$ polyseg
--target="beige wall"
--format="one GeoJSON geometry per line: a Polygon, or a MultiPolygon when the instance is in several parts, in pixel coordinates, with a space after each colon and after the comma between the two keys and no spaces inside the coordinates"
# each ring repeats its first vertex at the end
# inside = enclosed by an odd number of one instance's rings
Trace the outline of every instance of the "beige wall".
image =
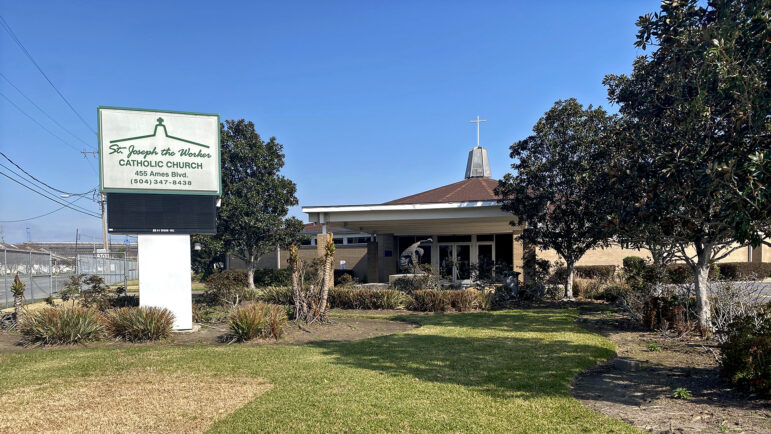
{"type": "MultiPolygon", "coordinates": [[[[366,259],[367,249],[366,245],[335,245],[334,269],[340,269],[340,260],[346,260],[346,269],[353,270],[356,276],[360,279],[365,279],[367,275],[367,263],[366,259]]],[[[287,268],[288,251],[281,249],[281,255],[280,262],[277,267],[277,256],[275,251],[260,257],[257,262],[257,269],[268,269],[287,268]]],[[[300,258],[309,262],[316,258],[317,253],[316,246],[301,246],[298,251],[300,258]]],[[[230,255],[230,269],[245,269],[245,262],[236,256],[230,255]]]]}
{"type": "MultiPolygon", "coordinates": [[[[645,249],[640,250],[634,249],[625,249],[618,245],[612,245],[607,248],[597,248],[589,251],[578,261],[577,265],[581,266],[588,265],[614,265],[621,266],[624,257],[631,256],[638,256],[646,259],[650,259],[650,253],[645,249]]],[[[727,256],[717,262],[747,262],[749,258],[749,247],[734,245],[730,248],[737,248],[727,256]]],[[[536,254],[539,259],[545,259],[551,262],[561,260],[555,251],[551,250],[547,250],[537,249],[536,254]]],[[[766,252],[762,252],[762,262],[771,262],[771,254],[766,254],[766,252]]],[[[695,255],[694,248],[689,248],[686,252],[690,255],[695,255]]]]}

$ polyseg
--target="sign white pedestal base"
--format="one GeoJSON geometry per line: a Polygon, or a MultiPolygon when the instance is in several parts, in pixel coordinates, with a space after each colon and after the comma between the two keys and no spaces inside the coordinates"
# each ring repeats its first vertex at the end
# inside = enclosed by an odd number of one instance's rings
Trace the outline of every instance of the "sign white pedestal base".
{"type": "Polygon", "coordinates": [[[149,306],[165,308],[172,312],[175,317],[173,329],[178,330],[192,330],[192,301],[191,276],[190,235],[138,235],[139,298],[141,306],[149,306]]]}

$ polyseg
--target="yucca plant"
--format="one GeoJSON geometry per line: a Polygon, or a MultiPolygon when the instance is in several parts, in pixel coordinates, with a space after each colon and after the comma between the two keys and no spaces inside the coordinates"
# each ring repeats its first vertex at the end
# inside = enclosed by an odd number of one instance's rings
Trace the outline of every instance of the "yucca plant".
{"type": "Polygon", "coordinates": [[[61,344],[72,344],[98,340],[104,336],[104,328],[100,313],[93,310],[79,307],[62,307],[56,308],[51,307],[29,312],[19,324],[18,330],[26,341],[32,343],[40,343],[48,345],[61,344]]]}
{"type": "Polygon", "coordinates": [[[150,341],[166,339],[171,335],[174,319],[174,315],[168,310],[164,308],[146,307],[127,307],[110,310],[105,315],[106,328],[109,334],[116,338],[133,342],[150,341]]]}
{"type": "Polygon", "coordinates": [[[25,289],[25,285],[21,281],[17,272],[10,288],[11,293],[13,294],[14,300],[14,310],[16,318],[17,323],[21,321],[23,313],[23,296],[25,289]]]}
{"type": "Polygon", "coordinates": [[[236,341],[248,341],[257,338],[270,338],[279,339],[283,334],[283,327],[287,324],[288,320],[285,307],[277,305],[271,305],[263,303],[256,303],[237,307],[231,314],[229,320],[230,336],[236,341]]]}
{"type": "Polygon", "coordinates": [[[266,319],[266,328],[262,335],[267,338],[271,337],[278,341],[283,335],[284,331],[284,327],[288,322],[287,312],[284,306],[280,305],[268,305],[266,319]]]}

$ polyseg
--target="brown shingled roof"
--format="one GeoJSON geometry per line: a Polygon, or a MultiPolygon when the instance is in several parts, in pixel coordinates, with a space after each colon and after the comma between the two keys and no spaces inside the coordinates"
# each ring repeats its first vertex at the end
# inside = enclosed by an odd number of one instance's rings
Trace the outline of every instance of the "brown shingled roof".
{"type": "Polygon", "coordinates": [[[431,203],[458,202],[492,200],[497,200],[499,197],[495,195],[494,190],[498,184],[497,180],[486,178],[471,178],[451,184],[423,192],[387,202],[384,204],[408,204],[431,203]]]}

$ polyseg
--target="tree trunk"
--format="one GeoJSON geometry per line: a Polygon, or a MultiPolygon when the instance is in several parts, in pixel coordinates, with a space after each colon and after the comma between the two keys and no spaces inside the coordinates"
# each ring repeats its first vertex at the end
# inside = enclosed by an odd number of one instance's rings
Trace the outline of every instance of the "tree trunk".
{"type": "Polygon", "coordinates": [[[697,261],[694,266],[695,282],[695,289],[697,300],[697,311],[699,319],[699,325],[703,334],[711,334],[711,314],[709,298],[709,276],[711,252],[711,246],[704,246],[700,249],[697,245],[697,261]]]}
{"type": "Polygon", "coordinates": [[[300,278],[300,273],[299,254],[295,245],[291,245],[289,252],[289,259],[288,261],[291,272],[291,282],[292,286],[295,311],[295,322],[297,323],[302,320],[307,320],[307,306],[302,292],[303,290],[300,278]]]}
{"type": "Polygon", "coordinates": [[[564,299],[569,300],[574,300],[573,291],[574,263],[567,263],[567,276],[565,284],[565,290],[564,299]]]}
{"type": "Polygon", "coordinates": [[[19,295],[14,294],[14,309],[17,323],[20,322],[23,315],[23,295],[19,294],[19,295]]]}
{"type": "Polygon", "coordinates": [[[255,289],[254,278],[255,271],[256,267],[256,261],[254,255],[248,255],[247,268],[247,287],[250,289],[255,289]]]}
{"type": "Polygon", "coordinates": [[[319,310],[320,314],[320,318],[322,322],[327,322],[327,301],[330,284],[333,278],[332,273],[332,265],[334,257],[334,246],[332,237],[330,233],[324,258],[322,286],[321,293],[319,310]]]}

